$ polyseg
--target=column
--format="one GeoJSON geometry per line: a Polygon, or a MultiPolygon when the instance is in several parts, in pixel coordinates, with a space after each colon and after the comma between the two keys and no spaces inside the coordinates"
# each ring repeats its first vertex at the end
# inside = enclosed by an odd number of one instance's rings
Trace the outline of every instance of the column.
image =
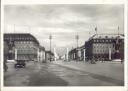
{"type": "Polygon", "coordinates": [[[15,60],[17,60],[17,49],[15,49],[15,60]]]}
{"type": "Polygon", "coordinates": [[[73,61],[75,58],[75,54],[74,52],[74,56],[73,61]]]}
{"type": "Polygon", "coordinates": [[[39,63],[39,47],[37,50],[37,60],[39,63]]]}
{"type": "Polygon", "coordinates": [[[43,53],[42,52],[44,51],[41,51],[40,53],[40,57],[41,63],[43,60],[43,53]]]}
{"type": "Polygon", "coordinates": [[[43,54],[44,56],[44,61],[46,61],[46,59],[45,50],[43,54]]]}
{"type": "Polygon", "coordinates": [[[67,49],[67,55],[66,58],[68,62],[68,47],[67,49]]]}
{"type": "Polygon", "coordinates": [[[109,48],[109,60],[111,60],[111,48],[109,48]]]}
{"type": "Polygon", "coordinates": [[[84,62],[85,60],[85,48],[84,50],[84,62]]]}
{"type": "Polygon", "coordinates": [[[54,47],[54,59],[56,62],[56,49],[54,47]]]}

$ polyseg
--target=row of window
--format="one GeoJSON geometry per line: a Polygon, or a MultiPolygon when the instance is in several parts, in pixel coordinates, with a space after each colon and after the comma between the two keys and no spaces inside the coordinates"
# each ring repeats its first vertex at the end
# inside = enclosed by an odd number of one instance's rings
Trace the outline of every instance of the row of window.
{"type": "Polygon", "coordinates": [[[13,38],[10,37],[5,38],[8,40],[32,40],[32,38],[31,38],[27,37],[29,38],[21,37],[11,37],[13,38]]]}
{"type": "Polygon", "coordinates": [[[97,44],[93,44],[94,49],[96,46],[96,48],[98,47],[102,48],[101,47],[107,48],[106,47],[110,48],[108,47],[114,48],[115,46],[115,44],[108,44],[96,43],[97,44]]]}
{"type": "Polygon", "coordinates": [[[15,44],[32,44],[34,42],[30,41],[16,41],[15,44]]]}
{"type": "Polygon", "coordinates": [[[20,54],[21,53],[22,55],[22,53],[26,54],[37,53],[37,51],[29,50],[18,50],[17,53],[20,54]]]}
{"type": "Polygon", "coordinates": [[[100,39],[94,39],[94,42],[112,42],[114,40],[108,39],[104,39],[106,40],[100,39]]]}
{"type": "Polygon", "coordinates": [[[26,45],[24,45],[20,46],[16,45],[14,46],[18,49],[27,49],[25,50],[29,49],[33,49],[31,48],[35,49],[35,47],[31,45],[32,46],[26,45]]]}
{"type": "Polygon", "coordinates": [[[104,48],[105,49],[114,48],[114,46],[93,46],[93,48],[104,48]]]}
{"type": "MultiPolygon", "coordinates": [[[[109,53],[109,50],[103,50],[105,49],[96,50],[96,49],[92,52],[97,53],[109,53]]],[[[111,50],[111,53],[115,52],[115,50],[111,50]]]]}

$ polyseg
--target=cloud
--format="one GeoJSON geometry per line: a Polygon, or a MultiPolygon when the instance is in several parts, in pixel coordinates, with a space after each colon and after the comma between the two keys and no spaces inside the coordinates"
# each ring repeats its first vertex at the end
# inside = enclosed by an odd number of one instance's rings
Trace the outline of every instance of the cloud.
{"type": "Polygon", "coordinates": [[[49,40],[48,38],[51,33],[53,36],[53,41],[52,46],[58,48],[58,52],[60,52],[59,48],[62,50],[61,48],[70,47],[68,48],[75,47],[76,47],[76,43],[75,36],[77,34],[80,36],[79,43],[80,46],[84,44],[85,42],[89,37],[89,31],[92,34],[96,33],[95,32],[96,25],[98,29],[98,33],[117,33],[117,28],[119,25],[120,29],[120,33],[124,33],[124,26],[123,28],[124,22],[124,14],[123,16],[124,10],[123,5],[118,5],[110,4],[112,5],[98,4],[92,4],[94,5],[88,4],[60,4],[62,5],[57,4],[53,4],[49,5],[45,4],[46,5],[5,5],[4,10],[5,19],[4,17],[5,24],[5,28],[4,32],[27,32],[32,34],[39,40],[40,44],[46,48],[48,51],[49,49],[49,40]],[[15,23],[15,28],[14,26],[15,23]]]}

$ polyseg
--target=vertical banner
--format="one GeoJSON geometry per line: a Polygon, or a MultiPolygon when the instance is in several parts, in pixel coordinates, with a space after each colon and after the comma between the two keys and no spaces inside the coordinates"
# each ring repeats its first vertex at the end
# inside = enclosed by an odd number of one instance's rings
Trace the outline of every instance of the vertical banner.
{"type": "Polygon", "coordinates": [[[68,60],[68,47],[67,50],[67,57],[66,55],[67,58],[67,62],[68,60]]]}
{"type": "Polygon", "coordinates": [[[17,49],[15,47],[15,60],[17,60],[17,49]]]}
{"type": "Polygon", "coordinates": [[[84,50],[84,62],[85,60],[85,48],[84,50]]]}
{"type": "Polygon", "coordinates": [[[111,60],[111,48],[109,48],[109,60],[111,60]]]}

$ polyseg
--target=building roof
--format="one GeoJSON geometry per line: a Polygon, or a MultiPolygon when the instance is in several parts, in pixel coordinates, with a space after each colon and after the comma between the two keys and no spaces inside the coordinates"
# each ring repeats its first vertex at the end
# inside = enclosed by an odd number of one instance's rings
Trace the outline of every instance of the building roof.
{"type": "Polygon", "coordinates": [[[40,45],[39,47],[41,51],[42,50],[45,51],[45,48],[44,47],[40,45]]]}
{"type": "Polygon", "coordinates": [[[96,34],[89,38],[90,39],[101,39],[99,38],[103,39],[107,39],[106,38],[112,39],[113,38],[114,39],[118,37],[120,37],[120,39],[124,39],[124,34],[118,34],[120,35],[116,34],[96,34]]]}
{"type": "Polygon", "coordinates": [[[44,51],[49,54],[54,55],[54,53],[50,51],[44,51]]]}
{"type": "Polygon", "coordinates": [[[37,43],[38,44],[39,44],[38,40],[32,35],[29,33],[5,33],[4,36],[4,41],[11,41],[9,40],[14,41],[33,41],[37,43]]]}

